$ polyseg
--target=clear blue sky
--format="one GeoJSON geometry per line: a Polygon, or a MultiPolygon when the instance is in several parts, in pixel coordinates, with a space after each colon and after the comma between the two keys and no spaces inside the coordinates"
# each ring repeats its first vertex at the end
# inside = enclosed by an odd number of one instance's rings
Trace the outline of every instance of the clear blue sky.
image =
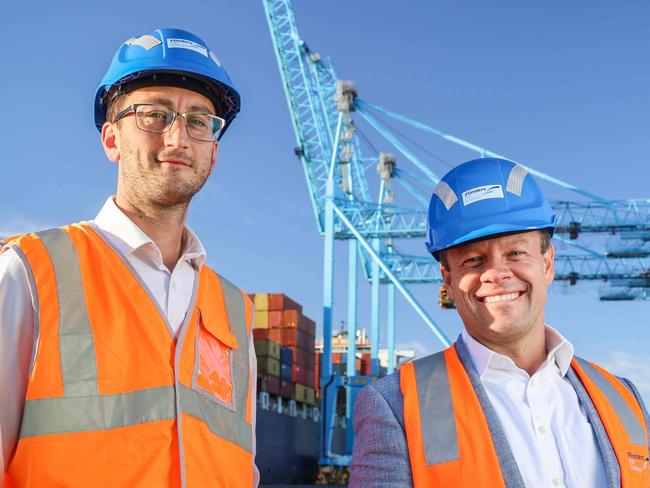
{"type": "MultiPolygon", "coordinates": [[[[3,7],[2,76],[0,80],[4,114],[0,119],[3,167],[0,183],[0,235],[92,218],[115,187],[116,168],[104,156],[92,118],[92,101],[95,89],[120,42],[159,27],[174,26],[194,31],[213,47],[242,94],[243,110],[221,144],[217,170],[192,206],[190,223],[206,244],[212,266],[249,291],[284,292],[303,304],[307,313],[321,323],[322,269],[322,242],[317,233],[301,168],[293,155],[294,139],[261,1],[177,1],[160,0],[98,5],[92,2],[11,2],[3,7]]],[[[650,67],[648,63],[650,7],[646,2],[527,2],[333,1],[297,0],[294,5],[301,34],[312,49],[331,57],[340,78],[356,80],[361,97],[498,152],[608,198],[648,198],[650,139],[650,67]]],[[[547,320],[573,341],[578,352],[634,379],[650,401],[650,302],[606,303],[598,301],[596,284],[586,284],[569,289],[554,285],[546,310],[547,320]]],[[[440,344],[399,298],[397,342],[422,352],[438,350],[440,344]]],[[[414,293],[451,338],[460,331],[460,323],[454,311],[438,311],[434,286],[421,284],[414,293]]],[[[345,251],[337,246],[336,321],[345,319],[345,251]]],[[[361,324],[369,324],[368,286],[361,284],[361,324]]],[[[431,148],[442,155],[444,149],[431,140],[431,148]]],[[[447,167],[439,165],[433,169],[442,174],[447,167]]]]}

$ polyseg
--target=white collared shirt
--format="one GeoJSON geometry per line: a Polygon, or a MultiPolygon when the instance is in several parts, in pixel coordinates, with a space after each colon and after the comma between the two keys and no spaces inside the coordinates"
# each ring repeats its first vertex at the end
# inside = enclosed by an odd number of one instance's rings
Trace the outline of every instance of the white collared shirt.
{"type": "Polygon", "coordinates": [[[545,487],[596,488],[608,486],[604,463],[593,429],[572,385],[566,377],[574,352],[573,345],[547,324],[545,330],[547,354],[546,360],[532,376],[522,369],[516,366],[512,359],[489,349],[477,341],[464,329],[462,336],[488,397],[503,428],[514,457],[527,487],[545,487]]]}
{"type": "MultiPolygon", "coordinates": [[[[184,231],[182,254],[171,273],[164,265],[159,248],[140,228],[121,211],[110,196],[95,219],[86,223],[97,229],[107,242],[124,256],[135,271],[136,276],[144,285],[166,319],[173,334],[178,334],[190,304],[196,275],[207,258],[203,246],[196,235],[187,226],[184,231]]],[[[5,468],[15,447],[22,417],[34,337],[34,306],[24,265],[11,248],[0,254],[0,467],[5,468]]],[[[256,376],[256,362],[252,339],[249,345],[249,352],[252,378],[256,376]]],[[[255,467],[254,486],[258,484],[259,474],[255,467]]],[[[252,381],[253,399],[256,394],[256,382],[252,381]]],[[[255,429],[253,429],[253,457],[255,454],[255,429]]],[[[253,408],[252,421],[255,426],[256,412],[253,408]]],[[[0,472],[0,488],[3,486],[3,476],[0,472]]]]}
{"type": "Polygon", "coordinates": [[[111,197],[106,202],[94,221],[94,225],[111,245],[126,257],[151,293],[162,313],[167,319],[176,336],[183,322],[191,300],[196,273],[205,262],[206,252],[198,238],[187,226],[184,232],[182,254],[171,273],[163,263],[162,255],[157,245],[131,220],[119,209],[111,197]]]}

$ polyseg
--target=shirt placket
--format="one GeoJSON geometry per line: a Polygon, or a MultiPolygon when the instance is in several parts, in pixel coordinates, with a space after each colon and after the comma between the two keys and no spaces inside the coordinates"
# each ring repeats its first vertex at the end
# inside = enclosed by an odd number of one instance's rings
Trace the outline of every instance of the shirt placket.
{"type": "Polygon", "coordinates": [[[537,451],[545,467],[546,479],[545,485],[554,488],[565,487],[564,472],[560,457],[556,440],[551,425],[551,416],[550,406],[547,399],[547,389],[550,378],[546,377],[548,372],[544,366],[531,377],[526,388],[526,395],[530,409],[537,447],[537,451]]]}

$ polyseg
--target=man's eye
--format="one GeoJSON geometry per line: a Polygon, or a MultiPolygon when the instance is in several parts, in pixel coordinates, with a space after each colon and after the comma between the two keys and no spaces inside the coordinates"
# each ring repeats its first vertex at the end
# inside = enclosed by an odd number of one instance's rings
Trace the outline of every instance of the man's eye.
{"type": "Polygon", "coordinates": [[[525,252],[520,250],[512,250],[514,251],[510,251],[509,254],[511,256],[519,256],[525,254],[525,252]]]}
{"type": "Polygon", "coordinates": [[[149,117],[153,119],[165,119],[166,117],[166,113],[159,111],[152,111],[147,114],[147,117],[149,117]]]}
{"type": "Polygon", "coordinates": [[[194,116],[189,118],[189,124],[195,127],[199,128],[203,128],[207,127],[208,123],[206,117],[194,116]]]}
{"type": "Polygon", "coordinates": [[[464,264],[470,265],[474,265],[479,263],[481,262],[481,258],[479,256],[476,256],[469,258],[464,261],[464,264]]]}

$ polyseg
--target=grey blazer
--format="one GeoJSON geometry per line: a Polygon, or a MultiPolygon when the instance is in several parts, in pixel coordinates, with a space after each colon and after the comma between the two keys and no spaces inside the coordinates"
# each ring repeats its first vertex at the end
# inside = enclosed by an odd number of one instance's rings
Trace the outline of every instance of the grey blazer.
{"type": "MultiPolygon", "coordinates": [[[[394,488],[413,487],[413,483],[404,425],[403,399],[400,388],[399,371],[368,385],[360,391],[355,404],[354,417],[355,440],[349,488],[394,488]]],[[[500,423],[490,403],[471,360],[466,347],[459,336],[456,346],[460,360],[464,366],[476,391],[486,416],[494,444],[501,462],[501,469],[505,479],[507,488],[525,488],[524,484],[500,423]]],[[[575,389],[580,401],[584,406],[595,433],[604,461],[609,488],[620,488],[620,469],[612,447],[601,421],[591,400],[573,370],[569,369],[567,377],[575,389]]],[[[629,380],[621,379],[638,400],[644,412],[646,425],[650,426],[650,418],[638,391],[629,380]]]]}

